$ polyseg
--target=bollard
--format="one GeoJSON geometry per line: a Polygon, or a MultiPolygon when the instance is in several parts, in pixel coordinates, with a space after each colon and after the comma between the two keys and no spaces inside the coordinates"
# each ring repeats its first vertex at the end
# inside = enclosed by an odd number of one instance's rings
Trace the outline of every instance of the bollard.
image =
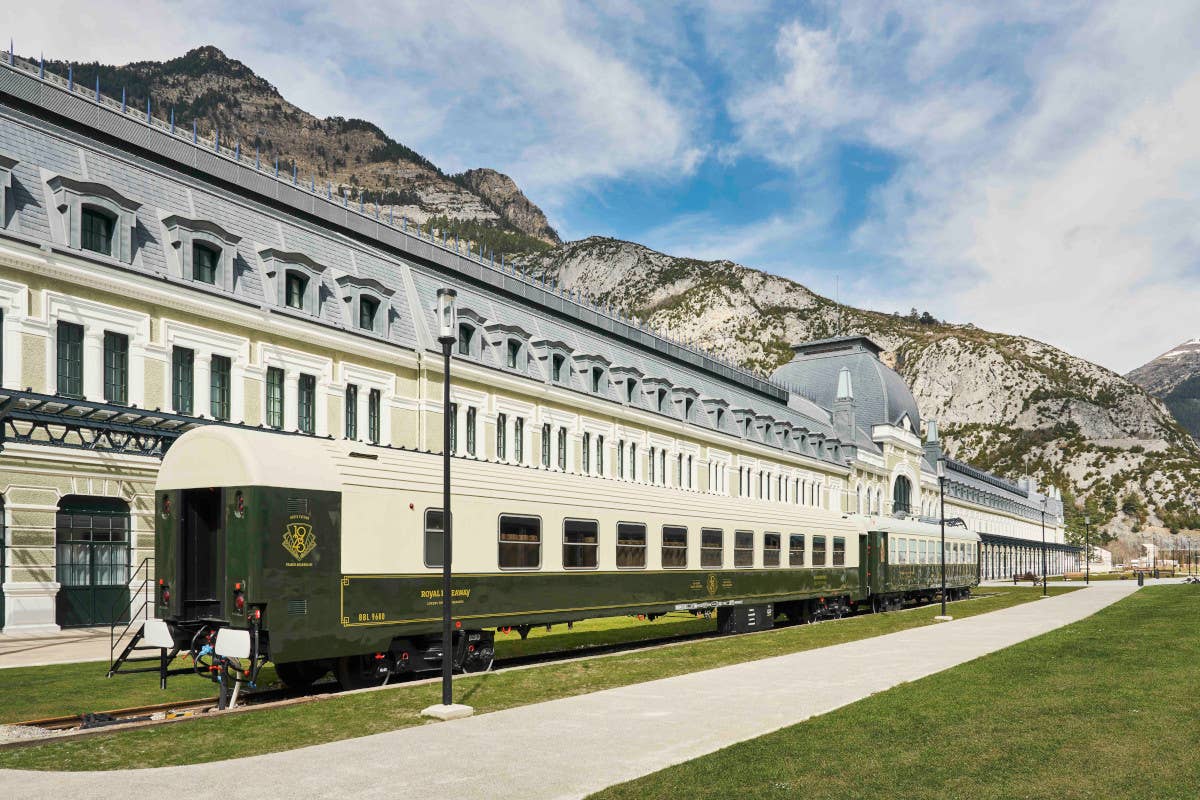
{"type": "Polygon", "coordinates": [[[1139,587],[1144,586],[1145,572],[1138,572],[1137,578],[1139,587]]]}

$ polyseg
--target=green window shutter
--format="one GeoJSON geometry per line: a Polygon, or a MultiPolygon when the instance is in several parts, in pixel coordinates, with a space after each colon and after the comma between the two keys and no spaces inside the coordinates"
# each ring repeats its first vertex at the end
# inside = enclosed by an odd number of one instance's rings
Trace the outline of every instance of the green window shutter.
{"type": "Polygon", "coordinates": [[[298,427],[301,432],[309,434],[315,433],[315,406],[316,384],[315,376],[301,373],[299,377],[298,386],[298,427]]]}
{"type": "Polygon", "coordinates": [[[266,392],[266,423],[270,428],[281,429],[284,423],[284,383],[285,377],[283,368],[269,367],[267,371],[266,392]]]}
{"type": "Polygon", "coordinates": [[[357,439],[358,435],[357,427],[358,419],[357,407],[358,397],[358,387],[354,384],[347,384],[345,392],[345,437],[349,439],[357,439]]]}
{"type": "Polygon", "coordinates": [[[106,401],[118,404],[128,403],[128,335],[105,331],[103,343],[104,357],[104,397],[106,401]]]}
{"type": "Polygon", "coordinates": [[[172,355],[172,390],[173,408],[177,413],[186,414],[193,414],[194,382],[194,351],[188,348],[174,347],[172,355]]]}
{"type": "Polygon", "coordinates": [[[214,355],[211,359],[211,412],[214,419],[228,421],[231,414],[231,359],[224,356],[214,355]]]}
{"type": "Polygon", "coordinates": [[[77,324],[59,321],[57,327],[57,390],[60,395],[76,398],[83,397],[83,327],[77,324]]]}
{"type": "Polygon", "coordinates": [[[381,392],[377,389],[370,389],[368,397],[368,435],[371,443],[376,444],[380,443],[381,433],[381,392]]]}

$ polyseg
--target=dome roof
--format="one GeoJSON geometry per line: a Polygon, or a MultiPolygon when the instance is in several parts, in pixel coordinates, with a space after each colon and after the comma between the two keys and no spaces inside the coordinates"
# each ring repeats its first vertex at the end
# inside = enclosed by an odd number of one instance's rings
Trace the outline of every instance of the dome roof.
{"type": "Polygon", "coordinates": [[[913,394],[903,379],[879,359],[880,347],[866,337],[852,336],[827,339],[793,346],[795,358],[772,373],[772,379],[789,386],[796,392],[809,398],[825,409],[832,409],[836,399],[840,371],[844,367],[848,369],[851,377],[856,421],[858,426],[868,430],[875,424],[903,425],[906,417],[914,433],[920,430],[920,413],[913,394]]]}

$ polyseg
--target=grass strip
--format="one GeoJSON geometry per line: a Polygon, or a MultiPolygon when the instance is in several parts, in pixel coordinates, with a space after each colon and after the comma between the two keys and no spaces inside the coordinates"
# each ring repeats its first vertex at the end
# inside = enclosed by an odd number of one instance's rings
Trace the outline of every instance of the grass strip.
{"type": "MultiPolygon", "coordinates": [[[[440,701],[440,685],[434,683],[335,697],[310,703],[137,730],[119,731],[74,742],[49,740],[46,744],[0,752],[0,767],[52,770],[100,770],[199,763],[289,749],[429,723],[420,716],[421,709],[440,701]]],[[[847,642],[931,624],[940,607],[935,605],[897,613],[861,616],[813,625],[796,626],[748,636],[712,639],[638,652],[465,677],[455,681],[456,700],[469,704],[482,713],[847,642]]],[[[988,596],[952,603],[954,617],[961,618],[1006,608],[1039,598],[1040,590],[987,588],[988,596]]],[[[1070,587],[1058,587],[1053,595],[1074,590],[1070,587]]]]}
{"type": "Polygon", "coordinates": [[[594,796],[596,800],[684,797],[694,800],[735,797],[824,799],[957,797],[984,800],[1019,798],[1165,800],[1198,797],[1200,763],[1195,754],[1200,709],[1200,651],[1200,589],[1190,586],[1157,586],[1144,589],[1086,619],[946,671],[898,687],[805,722],[611,788],[594,796]]]}

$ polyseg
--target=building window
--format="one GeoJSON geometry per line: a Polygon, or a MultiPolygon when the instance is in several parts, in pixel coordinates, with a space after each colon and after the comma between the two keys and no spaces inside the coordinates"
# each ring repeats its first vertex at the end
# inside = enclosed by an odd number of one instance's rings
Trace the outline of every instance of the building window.
{"type": "Polygon", "coordinates": [[[118,404],[128,403],[128,354],[129,340],[127,335],[105,331],[103,343],[104,355],[104,397],[106,401],[118,404]]]}
{"type": "Polygon", "coordinates": [[[826,536],[814,536],[812,550],[812,566],[817,567],[822,567],[827,565],[826,547],[826,536]]]}
{"type": "Polygon", "coordinates": [[[833,537],[833,566],[844,566],[846,552],[845,538],[841,537],[833,537]]]}
{"type": "Polygon", "coordinates": [[[805,564],[805,536],[802,534],[791,534],[789,537],[789,567],[803,567],[805,564]]]}
{"type": "Polygon", "coordinates": [[[591,439],[590,433],[586,432],[582,436],[581,459],[582,469],[585,474],[590,473],[591,469],[590,459],[591,439]]]}
{"type": "Polygon", "coordinates": [[[451,403],[449,409],[450,418],[449,433],[449,449],[452,454],[457,454],[458,450],[458,405],[455,403],[451,403]]]}
{"type": "Polygon", "coordinates": [[[562,372],[565,360],[563,355],[558,354],[554,354],[551,359],[552,375],[552,380],[555,382],[562,382],[562,372]]]}
{"type": "Polygon", "coordinates": [[[781,538],[780,534],[767,532],[764,536],[763,567],[779,567],[781,554],[781,538]]]}
{"type": "Polygon", "coordinates": [[[677,457],[676,472],[677,486],[682,488],[684,486],[685,482],[683,474],[683,454],[678,452],[677,457]]]}
{"type": "Polygon", "coordinates": [[[616,454],[617,458],[617,477],[624,480],[625,474],[625,470],[624,466],[625,460],[624,447],[625,445],[624,440],[619,440],[616,454]]]}
{"type": "Polygon", "coordinates": [[[520,464],[524,463],[524,453],[523,449],[524,439],[524,419],[518,416],[514,421],[513,446],[515,463],[520,464]]]}
{"type": "Polygon", "coordinates": [[[172,396],[173,408],[177,413],[186,414],[193,414],[194,392],[194,352],[191,348],[174,347],[172,354],[172,396]]]}
{"type": "Polygon", "coordinates": [[[123,593],[127,602],[129,595],[130,512],[127,504],[114,498],[67,495],[61,499],[55,522],[56,560],[56,580],[62,587],[58,592],[56,622],[64,627],[110,624],[112,602],[123,593]]]}
{"type": "Polygon", "coordinates": [[[565,569],[595,569],[598,565],[598,522],[591,520],[583,520],[565,519],[563,525],[563,565],[565,569]]]}
{"type": "Polygon", "coordinates": [[[659,465],[660,481],[662,485],[666,485],[667,481],[666,454],[665,448],[660,450],[659,455],[659,465]]]}
{"type": "Polygon", "coordinates": [[[684,401],[684,420],[691,420],[693,406],[694,404],[694,399],[690,397],[686,397],[684,401]]]}
{"type": "Polygon", "coordinates": [[[542,427],[541,434],[541,460],[543,468],[549,469],[551,458],[551,446],[550,442],[551,434],[551,427],[549,423],[545,423],[542,427]]]}
{"type": "Polygon", "coordinates": [[[602,391],[603,381],[603,369],[599,367],[593,367],[591,371],[591,388],[593,393],[599,393],[602,391]]]}
{"type": "Polygon", "coordinates": [[[638,523],[618,523],[617,528],[616,566],[620,568],[644,568],[646,564],[646,525],[638,523]]]}
{"type": "Polygon", "coordinates": [[[686,473],[687,479],[687,489],[693,489],[693,456],[689,455],[687,458],[687,469],[686,473]]]}
{"type": "Polygon", "coordinates": [[[83,327],[77,324],[59,321],[57,325],[57,389],[59,394],[68,397],[81,398],[83,394],[83,327]]]}
{"type": "Polygon", "coordinates": [[[424,520],[424,563],[426,567],[443,567],[444,543],[444,520],[442,508],[432,508],[425,511],[424,520]]]}
{"type": "Polygon", "coordinates": [[[894,486],[893,497],[893,514],[905,513],[906,514],[911,512],[911,483],[907,477],[901,475],[896,478],[894,486]]]}
{"type": "Polygon", "coordinates": [[[507,366],[511,369],[517,369],[521,350],[521,344],[518,340],[512,339],[507,340],[506,360],[507,366]]]}
{"type": "Polygon", "coordinates": [[[723,423],[723,419],[724,409],[717,407],[715,410],[715,427],[719,429],[723,423]]]}
{"type": "Polygon", "coordinates": [[[475,332],[473,326],[465,323],[460,323],[458,327],[457,347],[459,355],[472,356],[472,345],[475,332]]]}
{"type": "Polygon", "coordinates": [[[506,439],[507,431],[507,418],[506,414],[501,413],[497,415],[496,430],[496,456],[498,460],[505,460],[507,453],[507,443],[506,439]]]}
{"type": "Polygon", "coordinates": [[[662,565],[663,569],[686,568],[688,543],[687,538],[687,528],[679,526],[662,526],[662,565]]]}
{"type": "Polygon", "coordinates": [[[220,253],[210,246],[194,242],[192,250],[193,280],[200,282],[215,285],[217,280],[217,275],[220,253]]]}
{"type": "Polygon", "coordinates": [[[656,481],[656,448],[652,446],[649,451],[648,470],[648,474],[649,482],[653,485],[656,481]]]}
{"type": "Polygon", "coordinates": [[[712,567],[719,568],[723,566],[723,531],[716,529],[701,529],[701,567],[712,567]]]}
{"type": "Polygon", "coordinates": [[[604,462],[605,442],[603,435],[598,435],[596,441],[596,474],[603,478],[605,466],[604,462]]]}
{"type": "Polygon", "coordinates": [[[753,567],[754,557],[754,533],[751,531],[735,531],[734,554],[734,567],[753,567]]]}
{"type": "Polygon", "coordinates": [[[289,307],[301,310],[305,310],[305,295],[309,278],[296,271],[286,271],[286,279],[285,303],[289,307]]]}
{"type": "Polygon", "coordinates": [[[467,454],[473,457],[476,455],[476,433],[477,411],[475,407],[469,407],[466,412],[466,450],[467,454]]]}
{"type": "Polygon", "coordinates": [[[503,569],[537,569],[540,565],[541,539],[541,519],[534,517],[502,515],[499,521],[499,566],[503,569]]]}
{"type": "Polygon", "coordinates": [[[381,391],[378,389],[370,389],[368,395],[368,437],[371,444],[379,444],[381,437],[381,391]]]}
{"type": "Polygon", "coordinates": [[[630,466],[630,476],[632,481],[637,481],[637,447],[636,443],[630,443],[630,450],[629,458],[630,466]]]}
{"type": "Polygon", "coordinates": [[[284,422],[284,385],[285,377],[283,368],[273,367],[268,367],[266,378],[266,424],[270,427],[276,429],[282,429],[284,422]]]}
{"type": "Polygon", "coordinates": [[[637,383],[634,379],[630,378],[626,380],[626,399],[628,403],[635,403],[637,383]]]}
{"type": "Polygon", "coordinates": [[[376,326],[376,319],[379,309],[379,303],[372,298],[363,296],[359,298],[358,327],[363,330],[374,331],[376,326]]]}
{"type": "Polygon", "coordinates": [[[228,421],[231,415],[231,358],[213,354],[210,363],[210,396],[211,414],[215,420],[228,421]]]}
{"type": "Polygon", "coordinates": [[[557,442],[557,452],[558,466],[561,471],[566,471],[567,465],[567,432],[565,428],[560,427],[558,431],[557,442]]]}
{"type": "Polygon", "coordinates": [[[298,428],[301,432],[311,434],[315,433],[315,418],[316,378],[312,375],[300,373],[298,383],[297,411],[298,423],[298,428]]]}
{"type": "Polygon", "coordinates": [[[345,391],[345,397],[344,401],[345,407],[345,437],[352,440],[358,438],[358,387],[354,384],[347,384],[345,391]]]}
{"type": "Polygon", "coordinates": [[[81,213],[81,248],[87,250],[112,256],[112,241],[115,225],[115,218],[97,209],[85,207],[81,213]]]}

